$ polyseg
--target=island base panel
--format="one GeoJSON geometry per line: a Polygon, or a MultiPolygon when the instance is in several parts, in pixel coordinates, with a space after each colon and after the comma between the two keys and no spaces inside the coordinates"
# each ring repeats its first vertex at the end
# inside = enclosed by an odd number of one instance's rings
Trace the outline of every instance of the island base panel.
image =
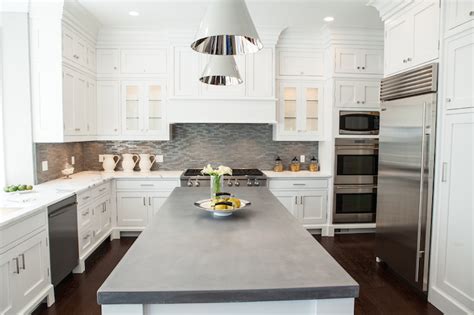
{"type": "Polygon", "coordinates": [[[354,314],[354,298],[345,298],[343,299],[332,299],[312,300],[290,301],[252,302],[226,303],[205,303],[173,304],[150,304],[146,305],[126,304],[116,304],[102,305],[102,315],[187,315],[191,314],[196,315],[269,315],[277,314],[282,315],[321,315],[332,314],[345,315],[354,314]]]}

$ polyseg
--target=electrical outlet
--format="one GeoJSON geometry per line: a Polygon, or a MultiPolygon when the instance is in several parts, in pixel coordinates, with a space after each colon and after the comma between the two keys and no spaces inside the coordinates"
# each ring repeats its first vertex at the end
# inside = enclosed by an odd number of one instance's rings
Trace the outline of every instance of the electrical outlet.
{"type": "Polygon", "coordinates": [[[42,161],[42,171],[48,171],[48,161],[42,161]]]}
{"type": "Polygon", "coordinates": [[[156,155],[156,162],[161,163],[165,160],[164,159],[163,155],[156,155]]]}
{"type": "Polygon", "coordinates": [[[104,160],[104,155],[99,154],[99,162],[103,162],[104,160]]]}
{"type": "Polygon", "coordinates": [[[71,164],[74,165],[75,165],[75,158],[73,155],[71,158],[71,164]]]}
{"type": "Polygon", "coordinates": [[[300,161],[301,163],[305,163],[305,155],[300,155],[300,161]]]}

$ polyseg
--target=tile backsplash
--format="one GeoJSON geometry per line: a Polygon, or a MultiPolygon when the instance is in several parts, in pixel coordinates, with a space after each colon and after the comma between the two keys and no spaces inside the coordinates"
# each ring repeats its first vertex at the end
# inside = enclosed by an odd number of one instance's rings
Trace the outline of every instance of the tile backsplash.
{"type": "MultiPolygon", "coordinates": [[[[272,169],[276,155],[281,157],[286,168],[294,156],[305,155],[307,160],[318,153],[318,142],[272,141],[272,126],[265,124],[174,124],[172,132],[172,139],[168,141],[99,141],[63,144],[36,144],[37,181],[42,182],[56,178],[61,176],[60,171],[67,160],[67,155],[76,154],[76,171],[89,170],[103,170],[98,158],[99,154],[145,153],[160,154],[164,156],[164,162],[154,165],[152,169],[172,170],[190,168],[200,168],[209,163],[215,166],[222,164],[237,168],[249,168],[272,169]],[[49,165],[49,171],[41,172],[41,161],[47,158],[49,165]],[[77,154],[81,150],[81,155],[77,154]]],[[[121,162],[116,168],[121,170],[121,162]]]]}

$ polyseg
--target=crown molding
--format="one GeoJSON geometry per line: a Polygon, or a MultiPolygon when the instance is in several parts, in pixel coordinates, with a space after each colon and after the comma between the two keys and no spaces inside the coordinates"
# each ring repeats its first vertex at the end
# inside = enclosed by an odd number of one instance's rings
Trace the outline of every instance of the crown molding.
{"type": "Polygon", "coordinates": [[[376,8],[382,21],[385,21],[404,8],[414,2],[420,0],[369,0],[366,6],[371,6],[376,8]]]}

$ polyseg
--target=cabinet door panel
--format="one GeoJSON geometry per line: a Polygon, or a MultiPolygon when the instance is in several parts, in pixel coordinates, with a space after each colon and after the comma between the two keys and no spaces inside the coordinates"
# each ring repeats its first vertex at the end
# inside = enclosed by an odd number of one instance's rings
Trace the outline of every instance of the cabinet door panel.
{"type": "Polygon", "coordinates": [[[104,206],[105,201],[101,201],[101,202],[95,205],[94,206],[92,210],[93,213],[92,224],[91,226],[93,230],[93,235],[94,239],[99,238],[100,238],[103,233],[101,222],[101,215],[105,208],[105,204],[104,206]]]}
{"type": "Polygon", "coordinates": [[[272,191],[272,192],[287,210],[296,218],[298,215],[298,207],[296,203],[297,201],[297,193],[293,191],[272,191]]]}
{"type": "Polygon", "coordinates": [[[198,96],[199,94],[200,61],[199,54],[194,51],[189,47],[175,47],[174,56],[175,60],[174,71],[174,96],[198,96]]]}
{"type": "Polygon", "coordinates": [[[74,86],[75,86],[76,77],[75,73],[71,70],[63,68],[63,121],[64,127],[63,125],[65,135],[74,135],[75,131],[74,118],[74,106],[75,96],[74,94],[75,90],[74,86]]]}
{"type": "Polygon", "coordinates": [[[47,286],[49,281],[47,273],[48,266],[46,257],[47,253],[46,240],[46,232],[42,232],[21,244],[15,249],[18,254],[20,271],[15,283],[15,305],[24,306],[28,304],[32,300],[47,286]]]}
{"type": "Polygon", "coordinates": [[[360,60],[358,63],[361,68],[359,73],[370,74],[383,74],[383,51],[377,50],[360,50],[358,56],[360,60]]]}
{"type": "Polygon", "coordinates": [[[471,0],[451,0],[445,2],[446,10],[446,27],[450,30],[454,28],[470,21],[474,20],[474,16],[469,12],[474,12],[474,2],[471,0]]]}
{"type": "Polygon", "coordinates": [[[165,202],[167,199],[170,193],[166,192],[156,192],[154,193],[150,193],[148,197],[149,198],[148,200],[150,208],[151,215],[156,215],[156,214],[165,202]]]}
{"type": "Polygon", "coordinates": [[[167,71],[166,66],[166,49],[159,49],[153,50],[121,50],[121,72],[127,74],[166,74],[167,71]]]}
{"type": "Polygon", "coordinates": [[[68,58],[66,59],[74,60],[73,56],[74,54],[74,36],[71,30],[63,26],[62,31],[62,53],[63,57],[68,58]]]}
{"type": "Polygon", "coordinates": [[[75,62],[81,65],[86,66],[87,66],[87,50],[86,45],[82,38],[80,37],[76,34],[74,34],[74,53],[73,57],[75,62]]]}
{"type": "Polygon", "coordinates": [[[357,90],[358,86],[356,81],[336,81],[335,86],[335,92],[336,106],[342,107],[353,106],[357,106],[356,100],[357,96],[357,90]]]}
{"type": "Polygon", "coordinates": [[[358,59],[359,50],[355,49],[342,48],[338,48],[335,52],[335,72],[340,73],[360,73],[360,65],[358,59]],[[356,68],[359,66],[359,69],[356,68]]]}
{"type": "Polygon", "coordinates": [[[299,214],[299,218],[303,224],[320,224],[326,222],[327,204],[326,206],[327,195],[327,191],[314,191],[308,192],[300,192],[300,196],[301,204],[299,214]]]}
{"type": "Polygon", "coordinates": [[[144,116],[143,109],[143,105],[145,101],[145,86],[143,82],[124,82],[122,85],[122,134],[138,134],[144,132],[143,117],[144,116]]]}
{"type": "Polygon", "coordinates": [[[474,63],[473,59],[474,53],[474,41],[473,39],[474,33],[469,33],[467,35],[454,40],[448,40],[446,44],[446,61],[445,65],[446,77],[446,94],[447,100],[446,105],[447,109],[453,109],[474,107],[474,97],[473,93],[474,79],[474,63]]]}
{"type": "Polygon", "coordinates": [[[279,56],[279,76],[321,76],[324,74],[323,61],[323,54],[316,52],[312,52],[286,51],[280,51],[279,56]]]}
{"type": "Polygon", "coordinates": [[[98,135],[104,136],[105,135],[116,135],[120,134],[120,100],[119,102],[120,87],[118,81],[97,81],[97,119],[98,135]]]}
{"type": "Polygon", "coordinates": [[[474,287],[472,281],[474,274],[474,241],[472,225],[473,219],[473,212],[472,205],[474,201],[472,190],[474,184],[472,175],[474,171],[473,163],[474,155],[474,113],[446,114],[444,145],[442,160],[445,164],[444,181],[440,182],[439,189],[440,203],[438,207],[439,212],[436,216],[438,222],[434,226],[437,240],[434,244],[437,249],[437,259],[433,263],[437,264],[436,286],[460,304],[468,309],[472,302],[471,298],[474,294],[474,287]]]}
{"type": "Polygon", "coordinates": [[[87,85],[87,112],[87,133],[90,135],[95,135],[97,132],[97,91],[96,82],[93,80],[88,80],[87,85]]]}
{"type": "Polygon", "coordinates": [[[144,109],[143,111],[144,117],[143,116],[144,122],[145,132],[148,134],[160,134],[164,132],[165,128],[165,105],[166,99],[165,95],[166,87],[164,82],[147,82],[144,86],[145,90],[144,109]]]}
{"type": "Polygon", "coordinates": [[[301,98],[302,96],[302,111],[303,111],[300,115],[301,127],[301,131],[307,134],[314,134],[319,133],[320,129],[321,119],[320,121],[321,111],[321,105],[323,98],[323,89],[322,85],[314,84],[303,84],[302,87],[301,98]]]}
{"type": "Polygon", "coordinates": [[[13,306],[14,286],[14,281],[18,275],[14,273],[16,270],[16,265],[14,265],[14,261],[12,259],[12,253],[11,255],[12,250],[0,255],[0,314],[14,314],[13,306]]]}
{"type": "Polygon", "coordinates": [[[418,8],[413,13],[413,54],[408,56],[411,57],[412,61],[408,62],[408,66],[411,67],[438,58],[439,23],[439,11],[438,2],[436,1],[418,8]]]}
{"type": "Polygon", "coordinates": [[[380,104],[380,83],[376,81],[361,81],[363,82],[359,82],[358,88],[360,92],[360,97],[358,97],[358,100],[360,100],[362,104],[361,106],[366,107],[378,107],[380,104]]]}
{"type": "Polygon", "coordinates": [[[87,65],[88,69],[94,72],[96,72],[97,65],[96,60],[96,52],[95,48],[89,45],[87,45],[87,65]]]}
{"type": "Polygon", "coordinates": [[[148,207],[146,197],[143,193],[119,192],[121,193],[117,193],[117,212],[118,220],[117,224],[120,226],[141,227],[145,227],[148,223],[148,207]]]}
{"type": "Polygon", "coordinates": [[[274,72],[273,49],[269,48],[264,48],[256,53],[246,55],[246,88],[246,95],[250,97],[272,97],[274,94],[274,72]]]}
{"type": "Polygon", "coordinates": [[[76,77],[74,83],[74,135],[82,135],[87,134],[87,106],[88,108],[87,101],[87,81],[85,77],[76,74],[76,77]]]}
{"type": "Polygon", "coordinates": [[[97,75],[113,75],[119,73],[119,51],[115,49],[97,49],[97,75]]]}
{"type": "Polygon", "coordinates": [[[407,35],[410,39],[413,30],[411,26],[411,17],[404,17],[386,26],[385,41],[385,73],[390,74],[399,71],[405,67],[406,67],[406,59],[411,55],[412,49],[412,44],[411,40],[407,40],[407,35]]]}

